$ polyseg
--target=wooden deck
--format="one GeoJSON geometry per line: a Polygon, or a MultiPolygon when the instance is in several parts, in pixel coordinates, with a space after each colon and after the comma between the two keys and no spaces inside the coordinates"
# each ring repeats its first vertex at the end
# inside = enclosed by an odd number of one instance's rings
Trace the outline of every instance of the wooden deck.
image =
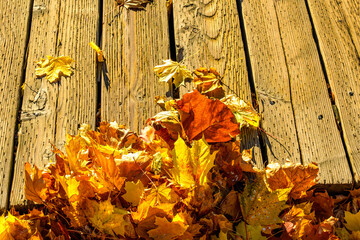
{"type": "MultiPolygon", "coordinates": [[[[146,11],[134,11],[116,8],[113,0],[21,0],[14,3],[10,0],[2,0],[0,4],[0,104],[0,208],[23,204],[24,163],[28,161],[42,167],[53,159],[50,142],[63,149],[66,133],[75,134],[79,125],[84,122],[89,123],[94,129],[98,120],[115,121],[125,124],[135,131],[139,131],[146,119],[160,110],[154,104],[154,96],[167,94],[173,96],[171,86],[159,82],[151,70],[164,59],[172,58],[183,63],[190,69],[201,67],[214,67],[225,76],[224,81],[229,89],[248,101],[256,98],[263,118],[261,127],[279,139],[254,131],[247,131],[243,147],[254,147],[254,159],[259,167],[265,166],[268,161],[284,162],[288,160],[302,163],[317,162],[320,168],[320,183],[329,186],[349,187],[359,183],[360,159],[360,4],[358,0],[199,0],[173,0],[173,7],[167,8],[166,0],[156,0],[146,7],[146,11]],[[76,60],[74,75],[52,85],[45,79],[36,79],[34,62],[47,55],[57,56],[67,55],[76,60]],[[94,51],[88,45],[90,41],[97,42],[105,52],[106,64],[100,71],[96,63],[94,51]],[[23,94],[21,88],[24,82],[25,88],[23,94]]],[[[188,86],[180,90],[180,95],[192,88],[188,86]]]]}

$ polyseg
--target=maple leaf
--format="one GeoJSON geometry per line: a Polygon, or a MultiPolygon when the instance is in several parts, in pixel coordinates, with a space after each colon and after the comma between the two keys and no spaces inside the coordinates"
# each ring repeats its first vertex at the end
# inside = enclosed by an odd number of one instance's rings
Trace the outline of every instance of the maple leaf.
{"type": "Polygon", "coordinates": [[[194,141],[191,148],[188,147],[182,138],[177,138],[179,139],[175,142],[175,146],[173,152],[173,163],[174,167],[168,171],[174,181],[180,185],[185,188],[190,188],[196,184],[201,185],[199,186],[206,184],[207,180],[207,175],[212,167],[214,166],[214,162],[217,151],[212,153],[210,151],[210,145],[206,142],[204,138],[194,141]]]}
{"type": "Polygon", "coordinates": [[[177,215],[176,215],[170,223],[166,218],[155,217],[155,225],[157,225],[157,227],[156,228],[149,231],[148,232],[149,236],[153,238],[154,239],[162,239],[167,240],[176,239],[176,238],[181,236],[184,234],[188,227],[189,226],[185,224],[183,219],[177,215]]]}
{"type": "Polygon", "coordinates": [[[128,9],[141,10],[145,9],[145,5],[151,1],[147,0],[115,0],[115,1],[119,6],[123,6],[128,9]]]}
{"type": "Polygon", "coordinates": [[[352,212],[345,211],[345,219],[346,221],[345,226],[348,230],[353,231],[360,231],[360,212],[359,212],[355,214],[350,213],[352,212]]]}
{"type": "Polygon", "coordinates": [[[122,196],[126,201],[132,203],[133,206],[137,206],[138,205],[144,191],[144,187],[143,183],[139,180],[135,183],[136,182],[127,182],[125,183],[125,187],[126,193],[123,195],[122,196]]]}
{"type": "Polygon", "coordinates": [[[240,125],[240,129],[243,127],[249,127],[258,128],[260,123],[261,117],[259,113],[257,113],[250,103],[247,103],[241,99],[233,95],[228,95],[220,100],[228,106],[235,116],[235,117],[237,121],[240,125]]]}
{"type": "Polygon", "coordinates": [[[234,115],[226,105],[218,100],[212,100],[201,94],[196,89],[193,92],[185,94],[182,99],[176,102],[181,118],[181,122],[190,141],[199,139],[204,135],[206,142],[225,142],[229,141],[237,135],[240,134],[239,126],[234,115]]]}
{"type": "Polygon", "coordinates": [[[36,202],[41,204],[47,197],[47,188],[46,183],[43,177],[42,176],[42,172],[43,171],[39,170],[35,165],[32,171],[31,166],[28,162],[25,165],[25,195],[26,199],[36,202]]]}
{"type": "Polygon", "coordinates": [[[242,239],[255,240],[264,240],[268,238],[264,236],[262,236],[261,232],[263,228],[261,225],[248,225],[244,222],[240,222],[236,227],[236,234],[242,237],[242,239]]]}
{"type": "Polygon", "coordinates": [[[60,78],[62,76],[66,76],[70,77],[73,72],[71,67],[70,64],[75,61],[74,60],[67,56],[63,56],[57,57],[47,56],[47,59],[42,59],[38,62],[35,63],[39,66],[35,69],[35,72],[36,76],[40,78],[46,76],[46,77],[49,81],[51,83],[57,82],[60,78]]]}
{"type": "Polygon", "coordinates": [[[193,78],[190,71],[186,69],[186,67],[175,61],[169,59],[167,60],[163,60],[164,64],[162,65],[155,66],[153,70],[155,72],[162,82],[168,82],[174,78],[173,83],[177,89],[180,85],[184,85],[184,81],[188,79],[192,80],[193,78]]]}
{"type": "Polygon", "coordinates": [[[247,184],[242,194],[240,194],[240,199],[241,209],[245,222],[249,225],[270,225],[275,224],[283,222],[279,217],[280,212],[287,208],[288,206],[286,203],[289,194],[292,188],[281,189],[270,192],[266,185],[265,179],[259,174],[255,181],[251,184],[247,184]]]}
{"type": "Polygon", "coordinates": [[[224,215],[226,214],[232,217],[232,219],[237,219],[241,214],[241,212],[239,206],[240,205],[238,197],[238,192],[231,190],[228,194],[224,199],[221,204],[221,210],[224,215]]]}
{"type": "Polygon", "coordinates": [[[270,189],[273,190],[285,188],[292,188],[290,195],[293,199],[299,199],[306,196],[306,191],[316,184],[316,178],[318,174],[319,169],[315,163],[304,166],[300,164],[296,164],[288,162],[281,166],[277,163],[271,163],[267,165],[266,170],[266,178],[270,189]]]}
{"type": "Polygon", "coordinates": [[[14,240],[21,239],[31,239],[33,230],[30,225],[31,221],[26,220],[22,220],[13,215],[9,212],[6,218],[3,214],[0,218],[0,239],[14,240]]]}
{"type": "Polygon", "coordinates": [[[92,48],[96,51],[97,57],[98,62],[104,62],[105,60],[103,53],[103,52],[92,40],[89,44],[91,48],[92,48]]]}
{"type": "Polygon", "coordinates": [[[125,236],[129,228],[133,228],[129,218],[124,217],[129,216],[130,212],[126,211],[127,210],[120,209],[111,204],[110,198],[108,200],[103,202],[99,202],[91,200],[87,200],[86,204],[87,210],[85,213],[89,220],[91,224],[99,230],[110,235],[114,236],[118,235],[125,236]]]}

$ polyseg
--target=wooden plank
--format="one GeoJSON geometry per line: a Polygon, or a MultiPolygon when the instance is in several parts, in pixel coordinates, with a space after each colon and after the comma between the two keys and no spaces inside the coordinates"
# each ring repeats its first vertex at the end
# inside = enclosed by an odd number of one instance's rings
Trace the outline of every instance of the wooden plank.
{"type": "MultiPolygon", "coordinates": [[[[182,61],[190,70],[194,70],[200,67],[204,67],[208,68],[212,67],[216,68],[221,75],[224,75],[224,82],[228,88],[224,87],[228,94],[235,94],[248,102],[251,102],[251,94],[246,65],[245,53],[242,38],[239,17],[235,0],[227,1],[216,0],[200,1],[189,1],[173,1],[173,8],[175,36],[175,41],[178,61],[182,61]]],[[[259,168],[263,168],[263,163],[257,131],[246,130],[242,136],[244,143],[243,147],[246,148],[254,147],[254,155],[256,163],[259,168]]],[[[181,94],[192,91],[192,86],[189,85],[185,88],[180,88],[181,94]]]]}
{"type": "MultiPolygon", "coordinates": [[[[339,112],[343,134],[353,171],[355,181],[359,183],[360,159],[360,87],[359,83],[360,73],[360,59],[354,39],[358,39],[358,35],[351,31],[353,23],[348,20],[355,17],[351,11],[344,11],[338,1],[332,0],[322,1],[308,0],[309,10],[310,10],[321,53],[324,63],[331,88],[335,97],[335,102],[339,112]]],[[[352,1],[344,1],[355,4],[356,0],[352,1]]],[[[355,24],[358,28],[359,21],[355,24]]]]}
{"type": "Polygon", "coordinates": [[[88,123],[95,128],[96,100],[96,64],[94,52],[88,45],[90,41],[96,40],[99,18],[98,3],[90,0],[81,0],[77,1],[67,0],[35,0],[34,5],[27,66],[25,84],[26,82],[21,115],[21,128],[19,132],[19,145],[17,151],[11,201],[11,205],[17,205],[22,203],[24,199],[24,165],[27,161],[40,167],[46,165],[53,156],[50,143],[54,144],[62,149],[64,145],[65,133],[76,134],[78,125],[84,122],[88,123]],[[62,77],[59,83],[50,84],[46,78],[37,79],[35,75],[35,66],[34,61],[38,61],[48,55],[55,56],[68,55],[75,60],[73,77],[62,77]]]}
{"type": "Polygon", "coordinates": [[[352,184],[352,178],[341,137],[337,127],[326,84],[315,42],[312,33],[312,28],[306,5],[304,0],[287,0],[285,1],[275,1],[275,5],[279,26],[280,32],[290,78],[291,96],[292,105],[294,110],[295,120],[303,163],[317,162],[319,167],[319,183],[324,184],[352,184]]]}
{"type": "Polygon", "coordinates": [[[0,1],[0,50],[1,54],[0,63],[0,124],[0,154],[1,158],[0,165],[0,209],[4,209],[7,205],[9,193],[10,171],[13,163],[14,147],[14,139],[16,123],[17,111],[19,107],[20,99],[20,87],[22,79],[23,67],[23,62],[26,52],[26,40],[28,29],[28,24],[30,13],[31,2],[27,0],[18,1],[15,5],[11,0],[0,1]]]}
{"type": "Polygon", "coordinates": [[[273,1],[263,0],[256,1],[246,0],[241,3],[241,6],[249,52],[255,87],[260,107],[260,111],[263,117],[262,126],[263,129],[280,139],[280,140],[271,137],[267,137],[267,154],[269,161],[273,161],[283,163],[288,159],[293,162],[301,162],[293,110],[292,107],[289,81],[289,77],[279,31],[276,14],[273,1]]]}
{"type": "Polygon", "coordinates": [[[138,132],[142,129],[146,120],[161,110],[156,105],[154,101],[155,96],[169,94],[169,85],[165,83],[160,83],[152,70],[154,66],[161,64],[163,59],[168,59],[170,55],[169,50],[169,39],[166,0],[155,1],[147,6],[145,11],[136,11],[130,10],[120,7],[115,7],[114,1],[104,1],[103,48],[106,55],[106,68],[108,72],[106,78],[102,80],[101,99],[101,119],[108,121],[116,121],[120,124],[124,124],[133,131],[138,132]],[[108,81],[111,86],[106,86],[108,81]]]}

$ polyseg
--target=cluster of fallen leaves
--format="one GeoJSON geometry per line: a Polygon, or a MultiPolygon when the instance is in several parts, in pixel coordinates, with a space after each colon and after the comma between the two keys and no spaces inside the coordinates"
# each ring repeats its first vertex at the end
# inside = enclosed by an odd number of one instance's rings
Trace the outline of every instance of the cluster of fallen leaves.
{"type": "MultiPolygon", "coordinates": [[[[150,118],[140,136],[115,122],[102,122],[96,132],[84,123],[76,136],[68,135],[64,153],[54,146],[55,159],[44,170],[26,163],[25,168],[25,194],[27,199],[38,204],[26,214],[20,214],[13,210],[0,218],[0,239],[6,239],[164,239],[241,239],[245,240],[258,239],[360,239],[360,203],[360,190],[350,191],[351,197],[342,196],[330,197],[326,191],[314,188],[318,171],[316,163],[305,166],[288,162],[283,166],[272,162],[262,171],[253,165],[251,150],[240,149],[241,141],[238,136],[243,128],[258,128],[261,117],[250,104],[233,95],[226,95],[221,82],[222,78],[215,69],[199,68],[192,73],[179,63],[167,59],[164,64],[153,68],[162,81],[174,83],[177,88],[187,80],[191,80],[196,88],[193,92],[185,94],[181,99],[167,101],[162,97],[157,97],[156,101],[163,111],[150,118]]],[[[49,58],[38,63],[37,75],[54,79],[47,73],[70,65],[71,59],[49,58]],[[42,66],[53,70],[42,70],[42,66]]],[[[97,53],[99,62],[103,58],[102,51],[95,44],[90,43],[97,53]]],[[[64,75],[69,68],[65,67],[64,75]]]]}

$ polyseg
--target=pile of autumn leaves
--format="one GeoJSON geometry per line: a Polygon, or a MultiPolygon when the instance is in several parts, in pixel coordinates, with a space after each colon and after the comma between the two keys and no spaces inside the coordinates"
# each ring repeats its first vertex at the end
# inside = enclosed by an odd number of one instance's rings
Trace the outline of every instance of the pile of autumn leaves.
{"type": "Polygon", "coordinates": [[[357,239],[360,234],[359,221],[360,217],[344,210],[357,212],[360,202],[360,192],[354,190],[352,201],[343,198],[333,199],[324,191],[312,189],[316,182],[318,167],[314,164],[305,166],[288,163],[283,166],[272,162],[262,171],[253,166],[251,150],[241,150],[239,135],[242,128],[255,128],[259,126],[260,116],[251,106],[233,95],[227,96],[222,88],[221,78],[215,69],[198,68],[193,74],[177,62],[166,60],[164,64],[153,69],[163,82],[173,82],[178,88],[187,78],[197,86],[194,91],[186,94],[179,100],[169,100],[159,97],[155,100],[164,110],[148,120],[140,136],[116,123],[102,122],[96,132],[84,123],[76,136],[67,135],[66,154],[54,147],[55,159],[44,169],[33,168],[27,163],[25,167],[25,197],[39,205],[22,216],[14,211],[0,218],[0,239],[165,239],[275,239],[341,239],[357,239]],[[334,209],[334,204],[347,201],[347,205],[341,208],[334,209]],[[337,219],[332,215],[338,213],[337,219]]]}

